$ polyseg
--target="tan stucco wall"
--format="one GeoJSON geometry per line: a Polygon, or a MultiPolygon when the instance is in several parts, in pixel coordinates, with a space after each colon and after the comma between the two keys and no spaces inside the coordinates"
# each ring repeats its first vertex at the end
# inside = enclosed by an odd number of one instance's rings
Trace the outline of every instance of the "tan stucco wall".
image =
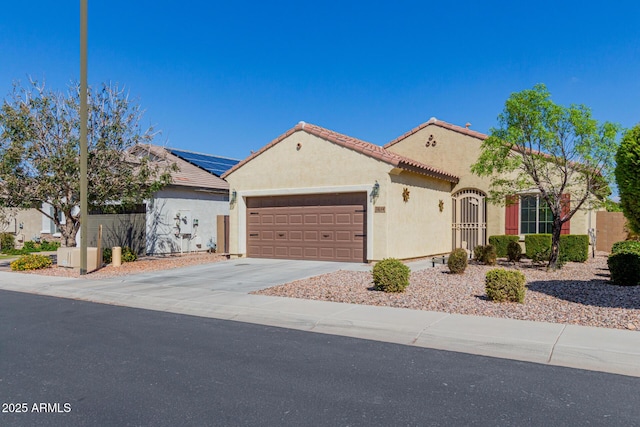
{"type": "Polygon", "coordinates": [[[411,173],[404,172],[398,175],[392,175],[389,190],[387,194],[387,215],[389,231],[388,242],[389,252],[395,257],[403,259],[446,253],[450,251],[452,246],[451,219],[452,215],[450,197],[451,183],[435,179],[431,179],[411,173]],[[409,200],[405,202],[402,195],[405,188],[409,191],[409,200]],[[443,200],[443,212],[439,210],[439,200],[443,200]]]}
{"type": "MultiPolygon", "coordinates": [[[[479,177],[471,172],[470,167],[477,159],[481,152],[482,140],[477,138],[431,124],[394,145],[390,146],[388,150],[456,175],[461,179],[451,192],[452,195],[458,191],[466,189],[479,189],[488,195],[491,181],[489,177],[479,177]],[[429,141],[429,147],[425,146],[429,141]],[[432,146],[435,140],[436,145],[432,146]]],[[[505,206],[487,203],[487,237],[494,235],[501,235],[505,233],[505,206]]],[[[570,228],[571,234],[588,234],[588,210],[582,208],[571,219],[570,228]]],[[[595,213],[592,213],[592,227],[595,227],[595,213]]]]}
{"type": "MultiPolygon", "coordinates": [[[[42,219],[43,215],[35,209],[27,209],[23,210],[19,210],[15,213],[16,233],[16,247],[22,247],[25,241],[29,241],[35,238],[40,237],[46,238],[48,241],[54,240],[50,234],[42,234],[42,219]],[[19,226],[21,224],[24,226],[21,230],[19,226]]],[[[12,227],[12,233],[14,230],[12,227]]]]}
{"type": "Polygon", "coordinates": [[[438,210],[438,200],[443,198],[447,201],[450,188],[450,183],[407,172],[400,172],[391,165],[307,133],[300,131],[289,136],[226,177],[231,189],[238,193],[238,201],[230,208],[230,253],[245,256],[240,241],[247,237],[243,232],[242,205],[245,195],[294,194],[322,192],[333,189],[338,193],[342,187],[360,187],[369,193],[377,180],[380,185],[379,197],[368,208],[368,217],[372,223],[366,239],[373,239],[371,252],[366,254],[369,261],[392,257],[411,258],[450,251],[450,210],[440,214],[438,210]],[[405,204],[402,199],[402,187],[409,187],[411,194],[411,201],[405,204]],[[430,217],[445,219],[443,224],[423,220],[430,217]],[[375,206],[384,207],[385,212],[374,213],[375,206]]]}

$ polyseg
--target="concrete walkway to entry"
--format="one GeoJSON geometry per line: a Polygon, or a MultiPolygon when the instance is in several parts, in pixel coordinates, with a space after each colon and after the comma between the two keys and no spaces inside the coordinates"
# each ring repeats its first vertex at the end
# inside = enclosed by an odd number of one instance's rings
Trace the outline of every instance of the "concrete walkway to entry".
{"type": "MultiPolygon", "coordinates": [[[[371,266],[362,264],[256,259],[238,259],[217,263],[99,280],[83,278],[71,279],[0,271],[0,289],[206,317],[239,321],[453,351],[636,376],[640,376],[640,332],[454,314],[385,307],[369,306],[258,295],[249,295],[251,291],[343,269],[369,271],[371,266]]],[[[412,270],[431,267],[431,261],[419,261],[411,265],[412,270]]]]}

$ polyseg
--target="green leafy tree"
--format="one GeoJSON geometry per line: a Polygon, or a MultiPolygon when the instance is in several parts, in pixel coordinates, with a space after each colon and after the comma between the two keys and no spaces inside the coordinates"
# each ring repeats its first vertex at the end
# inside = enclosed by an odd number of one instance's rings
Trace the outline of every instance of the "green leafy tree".
{"type": "Polygon", "coordinates": [[[615,177],[619,191],[621,208],[628,222],[628,226],[633,233],[640,233],[640,123],[625,133],[619,148],[616,154],[616,162],[615,177]]]}
{"type": "MultiPolygon", "coordinates": [[[[67,93],[51,91],[35,81],[24,87],[14,83],[13,92],[4,101],[0,110],[0,193],[2,205],[20,208],[35,208],[52,220],[59,229],[65,246],[75,246],[75,239],[80,226],[80,171],[79,158],[80,108],[79,85],[71,85],[67,93]],[[43,203],[49,204],[53,209],[43,209],[43,203]]],[[[128,152],[134,145],[152,142],[155,135],[152,128],[143,130],[140,124],[142,109],[128,98],[128,94],[114,86],[104,84],[97,90],[89,89],[88,104],[88,202],[89,208],[115,203],[126,205],[138,203],[171,181],[170,170],[174,165],[152,162],[144,157],[134,157],[128,152]]]]}
{"type": "Polygon", "coordinates": [[[540,83],[531,89],[512,94],[506,101],[504,110],[498,117],[498,127],[490,129],[490,136],[483,142],[481,154],[471,171],[480,176],[492,177],[489,201],[499,204],[509,203],[509,196],[522,192],[536,191],[548,206],[553,216],[552,231],[552,244],[548,267],[554,269],[558,267],[559,243],[562,225],[587,203],[593,204],[609,195],[609,181],[612,176],[612,165],[617,147],[618,125],[607,122],[600,124],[592,117],[590,109],[582,105],[561,106],[554,103],[545,85],[540,83]],[[569,207],[563,199],[563,194],[570,194],[571,200],[569,207]]]}

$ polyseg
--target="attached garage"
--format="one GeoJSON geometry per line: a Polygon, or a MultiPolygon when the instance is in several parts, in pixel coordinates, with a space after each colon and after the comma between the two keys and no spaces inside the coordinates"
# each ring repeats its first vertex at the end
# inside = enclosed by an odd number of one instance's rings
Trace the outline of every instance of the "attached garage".
{"type": "Polygon", "coordinates": [[[391,257],[405,259],[449,252],[451,247],[451,208],[442,200],[448,200],[457,177],[406,157],[400,156],[373,144],[302,122],[233,167],[223,176],[230,184],[230,257],[241,257],[334,261],[364,263],[391,257]]]}
{"type": "Polygon", "coordinates": [[[366,262],[366,226],[367,193],[351,193],[295,195],[246,198],[247,257],[356,262],[366,262]]]}

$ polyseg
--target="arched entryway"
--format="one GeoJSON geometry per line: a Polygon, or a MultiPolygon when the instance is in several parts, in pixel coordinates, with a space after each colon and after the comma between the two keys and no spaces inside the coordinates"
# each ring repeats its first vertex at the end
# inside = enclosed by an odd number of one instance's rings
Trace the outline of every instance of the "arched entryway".
{"type": "Polygon", "coordinates": [[[486,245],[486,194],[480,190],[474,189],[465,189],[455,193],[452,197],[453,214],[452,223],[452,236],[453,248],[465,247],[472,252],[477,245],[486,245]]]}

